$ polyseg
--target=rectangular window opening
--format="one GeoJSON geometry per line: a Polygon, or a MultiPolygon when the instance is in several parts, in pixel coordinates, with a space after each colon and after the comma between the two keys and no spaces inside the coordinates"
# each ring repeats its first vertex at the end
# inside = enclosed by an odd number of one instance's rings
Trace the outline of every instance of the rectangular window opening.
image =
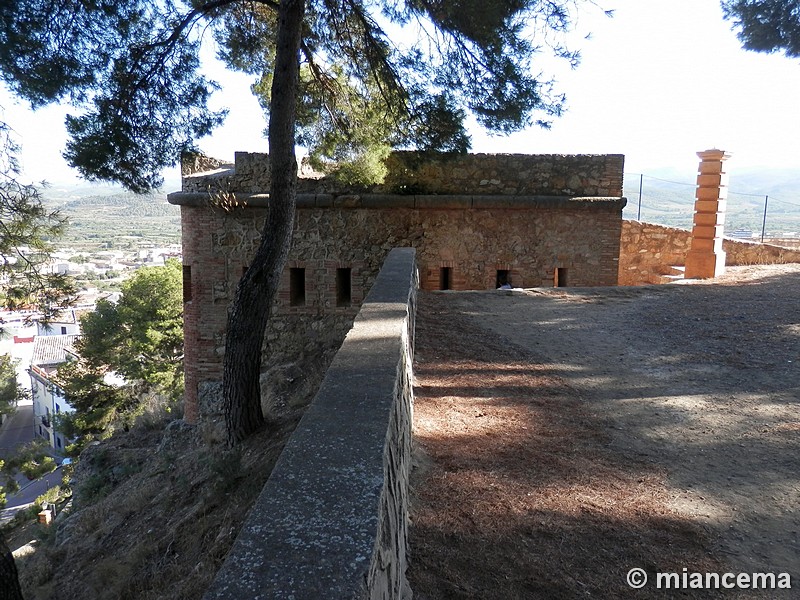
{"type": "Polygon", "coordinates": [[[568,271],[567,268],[555,268],[554,279],[554,287],[567,287],[568,283],[568,279],[567,275],[568,271]]]}
{"type": "Polygon", "coordinates": [[[192,301],[192,287],[191,270],[191,266],[185,264],[182,268],[183,280],[183,301],[184,303],[192,301]]]}
{"type": "Polygon", "coordinates": [[[336,307],[351,306],[352,298],[351,268],[337,268],[336,275],[336,307]]]}
{"type": "Polygon", "coordinates": [[[510,270],[498,269],[496,272],[496,284],[495,286],[497,289],[509,287],[511,286],[510,270]]]}
{"type": "Polygon", "coordinates": [[[441,290],[452,290],[452,267],[440,267],[439,288],[441,290]]]}
{"type": "Polygon", "coordinates": [[[290,268],[290,306],[304,306],[306,302],[305,275],[305,268],[290,268]]]}
{"type": "Polygon", "coordinates": [[[66,335],[67,333],[67,327],[63,326],[61,328],[61,333],[62,335],[66,335]]]}

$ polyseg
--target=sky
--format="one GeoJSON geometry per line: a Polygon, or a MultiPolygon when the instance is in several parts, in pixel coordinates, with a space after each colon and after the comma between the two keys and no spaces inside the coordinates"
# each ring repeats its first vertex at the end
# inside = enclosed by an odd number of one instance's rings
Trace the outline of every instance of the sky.
{"type": "MultiPolygon", "coordinates": [[[[768,55],[744,51],[722,12],[718,0],[596,0],[602,9],[614,9],[614,18],[607,18],[601,10],[587,6],[579,14],[571,44],[581,50],[582,60],[576,69],[542,58],[541,72],[556,79],[556,89],[567,96],[567,111],[547,130],[536,127],[505,137],[493,137],[473,128],[473,152],[563,153],[624,153],[627,173],[657,174],[665,169],[688,174],[696,173],[699,151],[714,148],[729,151],[728,172],[774,167],[796,169],[800,179],[800,121],[797,99],[800,94],[800,61],[775,54],[768,55]]],[[[0,89],[3,117],[16,131],[23,148],[22,163],[28,180],[70,184],[79,177],[61,157],[66,141],[63,120],[68,108],[55,106],[32,112],[0,89]]],[[[231,109],[225,125],[197,144],[206,154],[231,161],[235,151],[266,151],[266,141],[261,135],[266,123],[261,110],[249,90],[250,78],[212,65],[207,73],[224,87],[213,99],[214,106],[231,109]]],[[[177,171],[166,174],[169,181],[177,177],[177,171]]]]}

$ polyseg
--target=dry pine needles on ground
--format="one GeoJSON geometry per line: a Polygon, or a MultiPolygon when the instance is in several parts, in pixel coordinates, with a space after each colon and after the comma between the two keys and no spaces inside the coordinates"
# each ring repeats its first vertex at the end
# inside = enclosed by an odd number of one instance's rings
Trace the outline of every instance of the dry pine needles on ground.
{"type": "Polygon", "coordinates": [[[448,307],[448,294],[421,293],[417,325],[415,427],[418,466],[413,477],[414,499],[412,514],[410,579],[417,598],[428,600],[443,598],[600,598],[631,597],[624,575],[633,567],[665,571],[678,570],[687,565],[702,571],[718,571],[722,566],[707,552],[705,531],[669,508],[663,472],[619,454],[609,446],[603,423],[586,411],[577,392],[531,360],[524,350],[493,337],[448,307]]]}

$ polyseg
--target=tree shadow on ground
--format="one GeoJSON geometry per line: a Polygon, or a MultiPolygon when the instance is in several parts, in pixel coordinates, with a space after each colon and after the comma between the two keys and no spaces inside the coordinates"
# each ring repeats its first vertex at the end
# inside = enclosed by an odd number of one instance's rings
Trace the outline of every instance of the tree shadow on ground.
{"type": "MultiPolygon", "coordinates": [[[[462,304],[456,295],[421,294],[417,328],[415,436],[426,457],[415,475],[410,579],[418,598],[478,598],[671,597],[653,589],[634,591],[625,582],[626,571],[639,566],[653,575],[656,571],[724,571],[730,566],[715,546],[716,531],[703,520],[687,517],[671,508],[674,492],[664,460],[652,436],[670,433],[653,429],[652,405],[626,405],[624,422],[619,419],[620,410],[605,410],[611,404],[625,405],[628,399],[672,397],[678,387],[675,381],[649,380],[627,370],[628,384],[607,364],[633,347],[620,331],[607,331],[610,343],[604,356],[586,359],[590,347],[572,346],[553,353],[552,344],[597,323],[587,323],[580,307],[590,304],[636,311],[641,300],[674,303],[673,294],[701,293],[712,297],[716,291],[687,292],[621,288],[604,297],[593,290],[568,292],[568,305],[532,326],[530,316],[513,296],[489,295],[509,304],[491,302],[488,315],[462,304]],[[587,403],[573,382],[585,378],[600,382],[594,404],[587,403]],[[620,437],[642,439],[639,444],[620,443],[620,437]]],[[[730,456],[732,439],[712,435],[688,445],[704,443],[703,458],[712,461],[730,456]]],[[[662,402],[658,422],[682,422],[688,409],[662,402]]],[[[674,356],[652,353],[639,361],[673,361],[677,369],[692,348],[684,344],[674,356]]],[[[771,330],[788,331],[787,342],[797,343],[791,313],[771,330]]],[[[709,590],[671,591],[673,597],[709,597],[709,590]]],[[[565,303],[556,291],[533,298],[538,302],[565,303]]],[[[737,393],[741,389],[722,380],[717,393],[737,393]]],[[[786,479],[779,471],[760,480],[786,479]]],[[[749,591],[747,598],[759,597],[758,592],[749,591]]],[[[657,327],[652,336],[665,336],[657,327]]]]}

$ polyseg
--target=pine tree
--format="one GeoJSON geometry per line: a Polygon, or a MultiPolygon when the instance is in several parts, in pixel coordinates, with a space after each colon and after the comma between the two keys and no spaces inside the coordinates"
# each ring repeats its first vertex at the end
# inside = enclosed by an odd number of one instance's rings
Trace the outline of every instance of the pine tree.
{"type": "Polygon", "coordinates": [[[782,52],[789,58],[800,56],[800,3],[796,0],[723,0],[722,5],[725,18],[732,21],[744,48],[748,50],[767,53],[782,52]]]}
{"type": "MultiPolygon", "coordinates": [[[[238,286],[229,313],[224,361],[223,392],[230,443],[235,443],[262,425],[259,384],[262,342],[272,302],[288,255],[295,209],[297,141],[308,145],[317,159],[356,165],[369,151],[389,144],[460,152],[469,147],[463,120],[470,115],[491,132],[508,133],[535,123],[545,126],[561,112],[564,99],[536,74],[534,59],[544,47],[574,64],[579,56],[561,45],[556,34],[569,29],[575,8],[588,0],[186,0],[113,2],[109,0],[5,0],[0,8],[0,74],[13,92],[37,105],[69,99],[83,110],[66,121],[71,138],[64,156],[88,178],[119,181],[134,191],[145,191],[162,182],[158,173],[221,121],[225,114],[207,108],[214,84],[201,75],[198,55],[201,31],[213,29],[228,65],[258,75],[255,89],[269,113],[268,140],[271,176],[270,205],[260,247],[238,286]]],[[[375,165],[363,164],[358,168],[372,178],[375,165]]]]}
{"type": "Polygon", "coordinates": [[[0,531],[0,600],[24,600],[18,578],[17,568],[11,551],[8,547],[2,531],[0,531]]]}
{"type": "Polygon", "coordinates": [[[44,321],[51,319],[74,301],[75,287],[70,278],[62,274],[47,271],[53,247],[52,242],[60,236],[65,225],[64,219],[55,211],[48,211],[42,203],[38,186],[20,183],[20,169],[17,157],[19,148],[13,139],[11,129],[6,123],[0,122],[0,306],[9,310],[32,309],[38,310],[44,321]]]}

